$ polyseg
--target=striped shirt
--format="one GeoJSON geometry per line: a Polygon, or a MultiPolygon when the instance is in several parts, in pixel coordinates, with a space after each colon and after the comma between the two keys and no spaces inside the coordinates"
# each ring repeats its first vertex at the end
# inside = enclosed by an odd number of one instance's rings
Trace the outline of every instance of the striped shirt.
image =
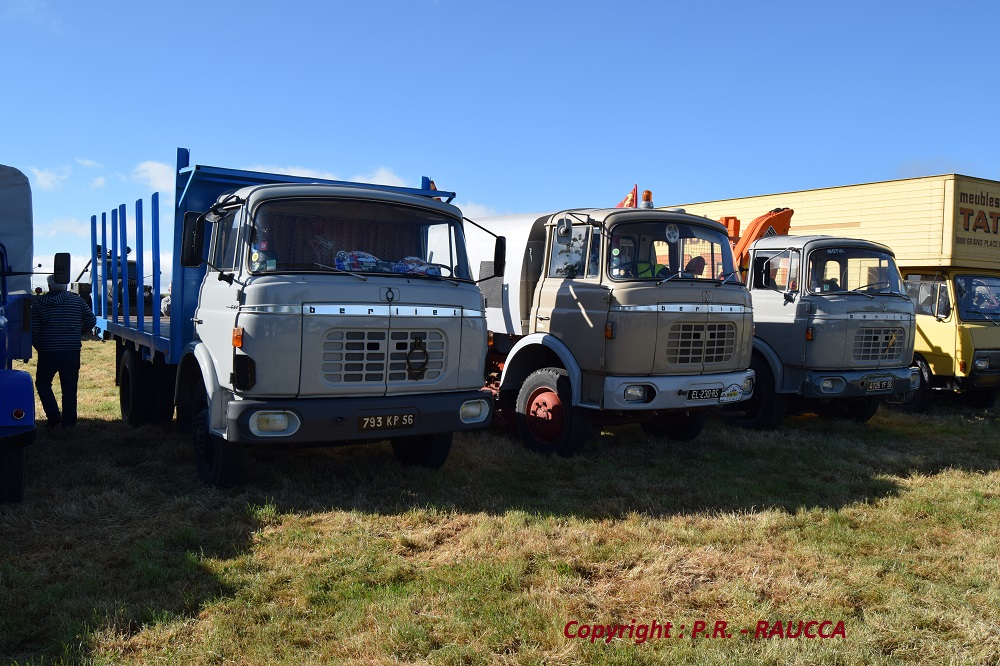
{"type": "Polygon", "coordinates": [[[31,306],[30,317],[32,336],[32,346],[39,351],[72,351],[81,349],[81,334],[93,328],[96,323],[96,318],[82,298],[71,292],[63,291],[50,293],[34,298],[31,306]]]}

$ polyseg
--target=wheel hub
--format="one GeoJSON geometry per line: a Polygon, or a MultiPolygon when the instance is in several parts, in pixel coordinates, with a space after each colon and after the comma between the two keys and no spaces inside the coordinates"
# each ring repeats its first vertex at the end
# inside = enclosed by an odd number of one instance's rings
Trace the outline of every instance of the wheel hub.
{"type": "Polygon", "coordinates": [[[536,390],[531,394],[527,403],[527,424],[533,435],[544,441],[550,442],[556,439],[564,428],[564,410],[558,394],[548,387],[543,387],[536,390]]]}

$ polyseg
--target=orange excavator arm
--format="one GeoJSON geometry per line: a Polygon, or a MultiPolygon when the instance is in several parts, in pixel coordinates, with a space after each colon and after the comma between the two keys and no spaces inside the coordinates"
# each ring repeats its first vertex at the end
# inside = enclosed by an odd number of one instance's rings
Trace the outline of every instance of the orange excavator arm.
{"type": "Polygon", "coordinates": [[[719,221],[726,226],[733,246],[733,251],[737,266],[742,270],[745,270],[749,246],[757,239],[777,235],[787,235],[790,228],[790,221],[794,211],[789,208],[777,208],[754,219],[748,226],[744,234],[739,235],[739,220],[734,217],[724,217],[719,221]]]}

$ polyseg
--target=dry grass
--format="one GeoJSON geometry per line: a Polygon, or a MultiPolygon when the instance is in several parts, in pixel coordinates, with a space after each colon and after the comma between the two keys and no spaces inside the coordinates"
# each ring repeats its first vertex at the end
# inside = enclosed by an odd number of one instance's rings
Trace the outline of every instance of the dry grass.
{"type": "Polygon", "coordinates": [[[634,426],[605,433],[575,459],[539,458],[504,436],[488,433],[458,438],[449,464],[438,473],[401,468],[387,446],[252,452],[244,487],[223,493],[198,484],[185,439],[153,428],[129,429],[118,422],[112,344],[87,343],[81,393],[81,427],[70,435],[43,429],[28,454],[28,488],[24,503],[0,507],[0,662],[32,663],[655,664],[894,664],[898,663],[993,664],[1000,660],[1000,455],[996,443],[997,413],[942,406],[931,416],[906,417],[884,410],[866,427],[799,416],[777,433],[755,435],[712,421],[698,446],[672,447],[647,438],[634,426]],[[563,636],[566,622],[639,624],[653,620],[675,624],[672,639],[591,643],[563,636]],[[846,639],[754,639],[752,631],[759,620],[844,620],[846,639]],[[690,639],[690,629],[695,620],[728,621],[732,639],[690,639]]]}

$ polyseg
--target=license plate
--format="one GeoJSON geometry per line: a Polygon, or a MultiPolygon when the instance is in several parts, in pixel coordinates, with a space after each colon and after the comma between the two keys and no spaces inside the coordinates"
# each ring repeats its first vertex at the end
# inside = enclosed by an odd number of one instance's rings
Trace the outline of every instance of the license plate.
{"type": "Polygon", "coordinates": [[[703,400],[718,399],[720,396],[721,388],[712,388],[710,389],[693,389],[688,391],[687,398],[689,400],[703,400]]]}
{"type": "Polygon", "coordinates": [[[402,413],[400,414],[393,414],[369,416],[359,416],[357,422],[357,428],[361,431],[372,431],[411,428],[416,424],[417,418],[416,414],[412,413],[402,413]]]}
{"type": "Polygon", "coordinates": [[[894,379],[884,379],[882,380],[869,380],[867,387],[868,393],[875,392],[892,390],[894,386],[894,379]]]}

